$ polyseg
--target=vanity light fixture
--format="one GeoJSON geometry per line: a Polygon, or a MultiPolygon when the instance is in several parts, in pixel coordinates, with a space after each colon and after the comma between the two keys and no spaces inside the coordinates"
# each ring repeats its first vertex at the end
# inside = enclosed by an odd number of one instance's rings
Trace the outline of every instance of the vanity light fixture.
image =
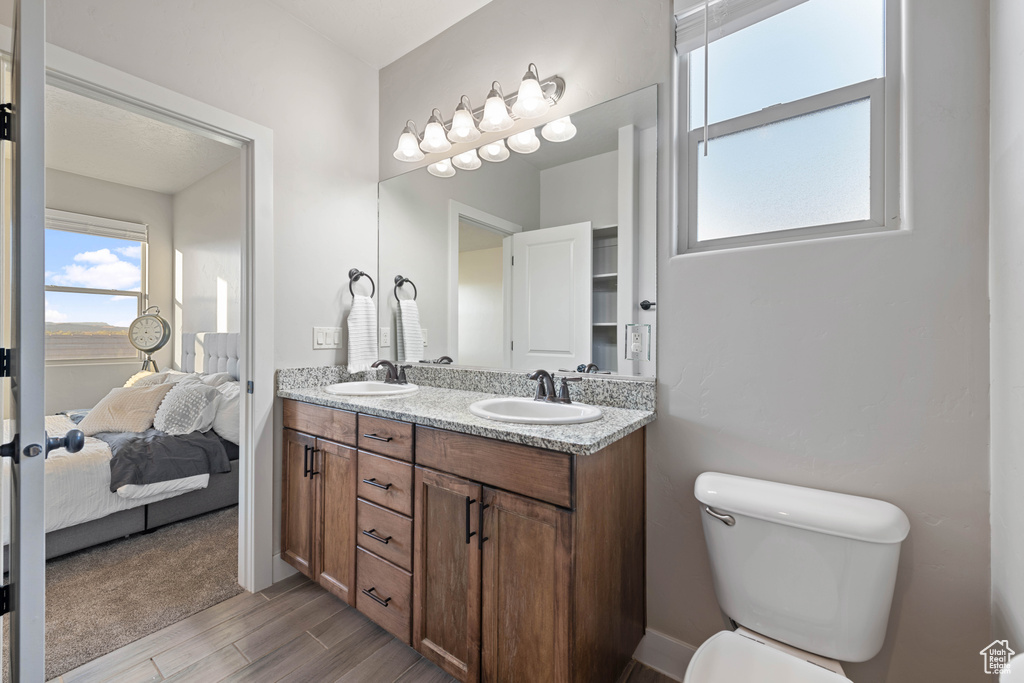
{"type": "Polygon", "coordinates": [[[446,158],[431,164],[427,166],[427,171],[434,176],[442,178],[448,178],[454,176],[456,172],[451,159],[446,158]]]}
{"type": "Polygon", "coordinates": [[[547,140],[553,142],[563,142],[572,139],[578,131],[568,115],[550,122],[544,125],[541,130],[541,135],[547,140]]]}
{"type": "Polygon", "coordinates": [[[509,158],[510,154],[508,149],[505,144],[504,140],[497,140],[497,141],[483,145],[478,151],[481,158],[490,162],[500,162],[509,158]]]}
{"type": "Polygon", "coordinates": [[[451,149],[451,144],[447,138],[447,132],[441,119],[441,113],[436,107],[432,112],[424,131],[422,140],[419,145],[422,151],[428,153],[440,153],[445,152],[451,149]]]}
{"type": "Polygon", "coordinates": [[[550,107],[539,82],[539,73],[535,64],[531,63],[523,77],[516,100],[512,108],[514,113],[521,118],[527,119],[539,117],[546,113],[550,107]]]}
{"type": "Polygon", "coordinates": [[[480,138],[481,134],[477,127],[477,123],[472,111],[472,106],[468,97],[463,95],[455,111],[450,128],[448,132],[448,139],[454,143],[464,143],[473,142],[480,138]]]}
{"type": "Polygon", "coordinates": [[[451,161],[454,166],[462,170],[475,170],[481,167],[482,164],[476,149],[471,149],[452,157],[451,161]]]}
{"type": "Polygon", "coordinates": [[[499,83],[495,80],[485,102],[482,118],[479,127],[483,132],[501,132],[512,127],[514,123],[499,83]]]}
{"type": "Polygon", "coordinates": [[[528,154],[537,151],[540,146],[540,142],[535,133],[535,129],[531,128],[511,136],[507,140],[508,145],[511,150],[521,154],[528,154]]]}
{"type": "Polygon", "coordinates": [[[399,139],[398,145],[393,155],[397,160],[407,162],[415,162],[424,159],[424,153],[419,147],[419,135],[415,132],[416,128],[414,121],[409,120],[399,139]]]}

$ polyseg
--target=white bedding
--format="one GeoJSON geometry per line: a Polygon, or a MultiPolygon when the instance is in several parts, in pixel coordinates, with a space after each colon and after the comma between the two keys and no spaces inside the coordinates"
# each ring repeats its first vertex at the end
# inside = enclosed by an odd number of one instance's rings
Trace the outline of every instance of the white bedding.
{"type": "MultiPolygon", "coordinates": [[[[117,493],[110,492],[110,473],[109,462],[112,456],[109,446],[100,439],[86,437],[84,447],[79,453],[71,454],[64,449],[51,451],[45,462],[45,530],[48,532],[101,518],[113,513],[152,503],[206,487],[210,481],[207,474],[142,486],[130,485],[121,487],[117,493]]],[[[9,519],[11,468],[9,459],[3,459],[2,486],[0,509],[2,516],[2,542],[7,545],[9,538],[9,519]]],[[[45,428],[49,435],[62,435],[77,426],[65,416],[47,416],[45,428]]],[[[4,442],[10,442],[10,423],[4,420],[4,442]]]]}

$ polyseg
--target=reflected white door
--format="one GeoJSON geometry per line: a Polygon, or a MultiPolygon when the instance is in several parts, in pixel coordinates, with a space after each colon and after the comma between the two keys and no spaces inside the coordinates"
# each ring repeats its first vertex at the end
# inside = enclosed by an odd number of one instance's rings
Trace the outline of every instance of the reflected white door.
{"type": "Polygon", "coordinates": [[[513,234],[512,301],[512,368],[521,370],[542,368],[553,372],[561,368],[574,369],[578,364],[590,362],[592,331],[592,230],[589,222],[513,234]]]}
{"type": "Polygon", "coordinates": [[[44,112],[45,63],[44,0],[15,0],[13,67],[13,217],[10,268],[3,276],[11,285],[11,386],[13,429],[17,456],[11,467],[10,588],[13,608],[10,614],[10,668],[13,682],[45,681],[44,653],[45,621],[44,466],[44,215],[45,207],[44,112]]]}

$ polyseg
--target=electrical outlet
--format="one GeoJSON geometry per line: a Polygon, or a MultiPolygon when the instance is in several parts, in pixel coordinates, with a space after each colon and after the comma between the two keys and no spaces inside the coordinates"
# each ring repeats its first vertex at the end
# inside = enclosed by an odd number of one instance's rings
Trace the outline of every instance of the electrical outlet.
{"type": "Polygon", "coordinates": [[[422,340],[424,346],[428,346],[428,330],[425,328],[421,328],[422,340]]]}
{"type": "Polygon", "coordinates": [[[381,348],[390,347],[391,343],[391,329],[388,327],[381,327],[380,332],[379,345],[381,348]]]}
{"type": "Polygon", "coordinates": [[[341,328],[335,327],[313,327],[313,348],[318,350],[327,349],[335,349],[341,347],[341,328]]]}

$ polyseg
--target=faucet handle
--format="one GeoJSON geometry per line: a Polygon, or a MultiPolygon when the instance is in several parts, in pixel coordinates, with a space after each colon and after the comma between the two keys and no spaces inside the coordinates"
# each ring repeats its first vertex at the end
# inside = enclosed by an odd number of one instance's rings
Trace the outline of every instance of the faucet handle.
{"type": "Polygon", "coordinates": [[[571,403],[571,401],[568,384],[570,382],[578,382],[582,381],[582,378],[577,376],[573,377],[566,376],[560,378],[562,382],[558,399],[559,402],[564,403],[571,403]]]}
{"type": "Polygon", "coordinates": [[[398,371],[397,382],[400,384],[407,384],[408,382],[406,374],[406,370],[411,368],[411,365],[398,365],[398,371]]]}

